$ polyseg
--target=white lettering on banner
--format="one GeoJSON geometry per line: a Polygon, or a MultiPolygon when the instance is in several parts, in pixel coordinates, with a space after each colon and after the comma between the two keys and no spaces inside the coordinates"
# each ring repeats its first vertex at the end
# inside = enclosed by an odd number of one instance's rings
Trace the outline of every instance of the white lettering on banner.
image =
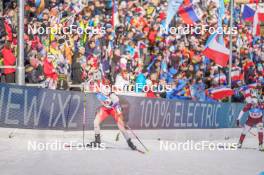
{"type": "Polygon", "coordinates": [[[221,125],[217,122],[217,118],[218,114],[217,116],[218,112],[218,111],[221,107],[221,105],[219,104],[217,104],[215,112],[215,127],[219,127],[221,125]]]}
{"type": "Polygon", "coordinates": [[[162,127],[169,127],[170,125],[170,116],[171,116],[170,112],[169,108],[170,110],[170,103],[168,100],[166,104],[166,101],[162,101],[161,108],[161,117],[163,117],[162,127]]]}
{"type": "Polygon", "coordinates": [[[145,125],[148,129],[150,127],[152,115],[152,111],[153,107],[152,102],[151,100],[148,100],[145,112],[145,125]],[[148,110],[150,114],[148,116],[148,110]]]}
{"type": "Polygon", "coordinates": [[[144,120],[145,116],[144,117],[145,110],[144,108],[145,104],[145,100],[142,100],[140,104],[142,110],[141,111],[141,121],[140,125],[142,129],[144,125],[142,124],[144,124],[144,120]]]}
{"type": "Polygon", "coordinates": [[[141,128],[158,128],[156,127],[164,128],[174,127],[187,128],[210,127],[219,127],[220,125],[219,120],[223,118],[218,119],[217,117],[222,117],[217,115],[222,106],[221,104],[210,104],[202,103],[188,102],[184,103],[179,101],[171,103],[171,101],[159,100],[142,100],[140,104],[141,108],[141,128]],[[175,104],[174,108],[170,108],[172,104],[175,104]],[[173,116],[171,119],[171,115],[173,116]]]}
{"type": "Polygon", "coordinates": [[[32,116],[33,115],[34,122],[34,126],[38,126],[39,124],[40,116],[44,103],[46,95],[46,92],[44,92],[42,97],[41,100],[39,107],[38,108],[37,100],[37,96],[33,96],[29,110],[28,109],[28,90],[25,90],[24,101],[24,117],[25,115],[24,121],[24,125],[27,126],[28,126],[30,119],[32,116]]]}
{"type": "MultiPolygon", "coordinates": [[[[76,100],[77,101],[76,104],[77,104],[75,108],[75,110],[72,115],[69,121],[68,126],[69,128],[73,128],[77,127],[77,123],[76,122],[74,123],[73,121],[74,119],[77,115],[78,110],[80,106],[80,102],[81,102],[80,96],[76,95],[73,95],[72,100],[76,100]]],[[[84,105],[86,105],[85,103],[84,105]]],[[[70,106],[69,107],[70,109],[70,106]]]]}
{"type": "Polygon", "coordinates": [[[154,128],[155,127],[156,128],[158,126],[159,122],[160,108],[160,101],[156,100],[158,101],[155,101],[154,108],[154,112],[152,124],[154,128]]]}
{"type": "Polygon", "coordinates": [[[182,106],[181,110],[182,108],[181,113],[181,117],[180,115],[181,119],[180,122],[181,120],[180,126],[184,128],[185,126],[186,128],[186,123],[183,121],[184,117],[184,104],[183,102],[181,106],[182,106]]]}
{"type": "Polygon", "coordinates": [[[201,127],[203,127],[204,115],[206,106],[208,105],[206,104],[201,104],[202,109],[201,120],[201,127]]]}
{"type": "Polygon", "coordinates": [[[4,103],[4,99],[5,89],[4,86],[2,89],[1,87],[1,92],[0,105],[0,119],[2,115],[1,116],[2,112],[4,103]]]}
{"type": "Polygon", "coordinates": [[[68,96],[65,102],[63,104],[61,94],[57,94],[59,106],[59,112],[53,124],[53,127],[55,127],[57,123],[60,118],[62,119],[63,127],[66,127],[66,121],[65,110],[67,106],[68,105],[71,98],[71,96],[68,96]]]}
{"type": "Polygon", "coordinates": [[[14,88],[10,88],[8,95],[7,109],[6,114],[5,120],[5,124],[13,124],[17,125],[19,124],[19,120],[15,119],[10,119],[9,117],[10,111],[11,109],[15,110],[19,110],[20,108],[20,104],[12,103],[12,95],[21,95],[23,94],[23,90],[22,89],[14,88]]]}
{"type": "Polygon", "coordinates": [[[174,127],[179,127],[180,125],[181,124],[177,123],[177,118],[181,117],[181,113],[178,109],[180,108],[177,106],[181,106],[181,103],[180,102],[176,102],[175,105],[175,114],[174,123],[174,127]]]}
{"type": "Polygon", "coordinates": [[[206,117],[205,126],[209,126],[210,127],[211,126],[211,122],[213,109],[212,110],[213,106],[211,104],[207,104],[207,108],[206,117]]]}
{"type": "Polygon", "coordinates": [[[56,97],[56,95],[54,92],[51,105],[50,115],[49,118],[49,122],[48,126],[51,127],[52,125],[52,119],[54,118],[52,118],[54,110],[54,101],[56,97]]]}
{"type": "Polygon", "coordinates": [[[192,117],[193,120],[191,121],[194,121],[194,115],[193,110],[190,109],[193,107],[194,107],[194,103],[190,102],[188,106],[187,121],[187,127],[192,127],[193,122],[189,122],[189,119],[192,117]]]}
{"type": "Polygon", "coordinates": [[[197,115],[196,110],[199,105],[200,107],[200,103],[196,103],[194,109],[193,123],[194,128],[195,127],[198,127],[198,123],[196,119],[197,119],[196,116],[197,116],[196,113],[197,115]]]}
{"type": "Polygon", "coordinates": [[[28,104],[28,90],[25,90],[24,95],[24,118],[25,116],[24,121],[24,125],[26,125],[27,127],[30,118],[33,114],[34,118],[34,124],[36,119],[35,118],[37,115],[37,97],[35,96],[34,95],[31,101],[31,104],[28,104]],[[29,105],[29,110],[27,110],[27,108],[29,105]]]}

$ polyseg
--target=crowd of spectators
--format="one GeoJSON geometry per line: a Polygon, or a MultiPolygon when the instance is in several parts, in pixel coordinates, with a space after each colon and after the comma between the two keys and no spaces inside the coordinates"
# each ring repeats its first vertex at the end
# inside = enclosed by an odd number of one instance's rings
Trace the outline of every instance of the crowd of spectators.
{"type": "MultiPolygon", "coordinates": [[[[212,100],[206,90],[228,85],[228,68],[221,68],[200,53],[204,50],[210,33],[198,34],[164,33],[160,32],[166,20],[168,1],[164,0],[121,0],[117,1],[107,0],[43,0],[27,0],[25,7],[25,51],[26,83],[43,83],[50,89],[69,89],[69,83],[76,85],[89,81],[95,83],[99,81],[104,77],[108,78],[111,82],[119,87],[129,88],[129,86],[139,83],[139,87],[133,88],[137,92],[142,92],[145,85],[149,87],[154,85],[158,88],[170,85],[172,91],[157,93],[149,89],[145,96],[152,97],[159,97],[171,99],[190,99],[200,101],[212,100]],[[89,28],[89,32],[69,32],[40,33],[32,31],[33,26],[46,28],[51,27],[65,27],[74,25],[84,29],[89,28]]],[[[242,20],[241,15],[241,5],[235,4],[234,15],[234,23],[238,33],[233,36],[232,75],[232,89],[258,82],[263,84],[264,66],[264,38],[251,35],[253,25],[242,20]]],[[[0,50],[1,65],[10,66],[15,65],[17,53],[17,13],[18,9],[16,1],[4,1],[4,11],[0,19],[0,50]]],[[[194,3],[204,12],[198,25],[205,25],[217,27],[218,19],[218,4],[213,0],[202,0],[194,3]]],[[[11,68],[1,69],[1,81],[11,83],[15,81],[15,69],[11,68]]],[[[229,3],[225,3],[225,13],[222,24],[224,28],[228,28],[230,21],[230,14],[229,3]]],[[[187,26],[182,19],[176,15],[169,26],[187,26]]],[[[243,101],[243,95],[238,91],[231,99],[239,102],[243,101]]],[[[224,41],[227,47],[230,41],[229,35],[224,33],[224,41]]],[[[76,86],[70,90],[80,90],[76,86]]]]}

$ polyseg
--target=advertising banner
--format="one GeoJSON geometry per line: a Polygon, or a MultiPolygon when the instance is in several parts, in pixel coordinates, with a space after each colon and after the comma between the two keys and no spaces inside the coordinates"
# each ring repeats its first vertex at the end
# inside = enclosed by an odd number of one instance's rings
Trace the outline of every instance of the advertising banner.
{"type": "MultiPolygon", "coordinates": [[[[33,88],[3,84],[0,84],[0,127],[7,127],[29,128],[44,129],[80,130],[85,123],[85,129],[89,130],[93,129],[93,121],[100,104],[93,93],[85,94],[80,92],[51,90],[39,88],[33,88]]],[[[120,95],[120,100],[125,120],[130,127],[134,129],[164,129],[187,128],[230,128],[235,127],[235,122],[238,115],[244,104],[232,103],[212,103],[188,101],[182,101],[170,100],[155,98],[157,99],[141,97],[120,95]]],[[[111,116],[101,125],[105,129],[113,129],[117,127],[111,116]]]]}

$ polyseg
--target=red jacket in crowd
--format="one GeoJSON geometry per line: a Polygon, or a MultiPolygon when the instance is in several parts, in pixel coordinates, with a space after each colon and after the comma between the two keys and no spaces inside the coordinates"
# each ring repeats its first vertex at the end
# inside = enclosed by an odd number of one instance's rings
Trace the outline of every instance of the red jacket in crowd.
{"type": "Polygon", "coordinates": [[[54,67],[51,61],[50,63],[47,58],[44,60],[44,66],[43,64],[44,68],[44,73],[47,79],[48,78],[52,78],[50,79],[56,80],[58,79],[58,75],[57,74],[54,70],[54,67]]]}
{"type": "MultiPolygon", "coordinates": [[[[2,50],[3,60],[4,66],[14,66],[16,62],[16,58],[12,52],[12,50],[5,47],[2,50]]],[[[7,74],[13,73],[17,70],[13,68],[5,68],[4,71],[5,74],[7,74]]]]}
{"type": "Polygon", "coordinates": [[[7,33],[7,39],[8,41],[12,41],[13,39],[12,29],[10,25],[5,21],[4,23],[5,29],[7,33]]]}

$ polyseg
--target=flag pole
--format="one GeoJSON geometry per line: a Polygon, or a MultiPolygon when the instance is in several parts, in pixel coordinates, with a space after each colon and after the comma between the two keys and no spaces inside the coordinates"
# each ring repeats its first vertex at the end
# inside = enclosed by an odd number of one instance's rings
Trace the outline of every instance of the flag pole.
{"type": "MultiPolygon", "coordinates": [[[[234,4],[234,0],[230,0],[230,15],[231,13],[230,20],[230,30],[231,30],[229,38],[230,42],[229,43],[230,50],[229,61],[229,78],[228,82],[230,89],[232,86],[232,81],[231,77],[232,67],[232,55],[233,45],[232,41],[233,35],[232,37],[233,33],[232,35],[233,22],[233,18],[234,4]]],[[[231,96],[229,99],[229,102],[231,102],[231,96]]]]}
{"type": "Polygon", "coordinates": [[[18,3],[19,7],[18,14],[18,57],[17,62],[16,79],[16,83],[19,85],[24,85],[25,83],[25,75],[24,58],[24,2],[25,4],[24,0],[19,0],[18,3]]]}

